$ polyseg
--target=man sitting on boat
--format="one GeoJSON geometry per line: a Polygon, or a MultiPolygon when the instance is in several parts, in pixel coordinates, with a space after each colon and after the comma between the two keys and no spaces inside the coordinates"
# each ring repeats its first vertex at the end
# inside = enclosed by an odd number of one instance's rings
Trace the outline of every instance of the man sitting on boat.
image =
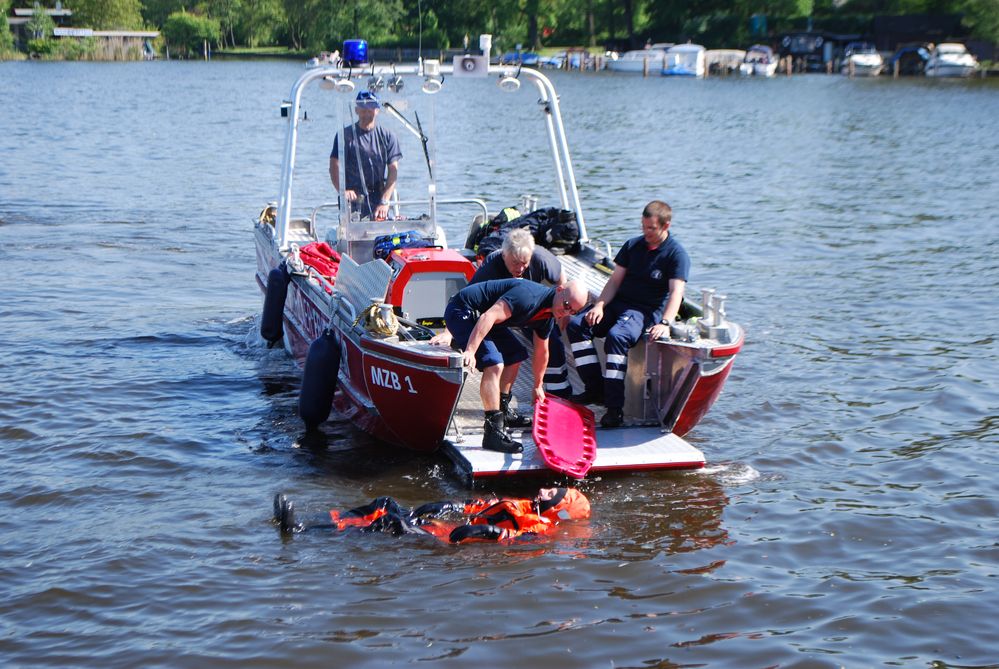
{"type": "Polygon", "coordinates": [[[581,491],[571,488],[545,488],[532,499],[490,497],[471,500],[427,503],[411,510],[405,508],[389,497],[376,498],[366,505],[343,512],[330,509],[329,516],[313,523],[298,523],[295,517],[294,503],[281,493],[274,497],[274,517],[283,532],[299,532],[316,529],[329,529],[341,531],[354,527],[367,532],[386,532],[396,536],[404,534],[428,534],[448,543],[496,542],[547,534],[555,529],[561,521],[585,519],[590,515],[590,502],[581,491]]]}
{"type": "MultiPolygon", "coordinates": [[[[549,250],[535,245],[533,236],[528,229],[513,229],[503,240],[501,248],[485,258],[469,282],[470,285],[489,280],[520,278],[542,284],[551,285],[562,288],[566,283],[561,264],[549,250]]],[[[559,327],[567,324],[563,322],[556,325],[548,339],[549,359],[544,378],[544,388],[547,393],[558,395],[571,395],[564,348],[559,327]]],[[[449,346],[453,338],[450,332],[446,329],[429,342],[436,345],[449,346]]],[[[507,425],[511,427],[525,427],[516,419],[514,409],[507,410],[507,425]]],[[[501,396],[501,404],[509,404],[509,396],[501,396]]]]}
{"type": "MultiPolygon", "coordinates": [[[[480,393],[485,413],[483,448],[508,453],[522,453],[522,444],[513,440],[507,431],[507,413],[514,383],[521,364],[528,356],[527,350],[510,331],[509,327],[524,327],[532,330],[534,355],[533,364],[533,387],[535,400],[544,400],[543,379],[549,359],[547,340],[554,329],[554,320],[579,312],[586,304],[589,294],[579,281],[570,282],[561,287],[546,287],[536,283],[519,279],[502,279],[482,282],[466,286],[451,299],[445,311],[445,325],[454,338],[454,343],[463,353],[464,365],[470,367],[474,364],[482,373],[480,393]]],[[[522,427],[530,426],[530,419],[516,414],[522,427]]]]}
{"type": "MultiPolygon", "coordinates": [[[[351,210],[360,212],[362,218],[385,220],[388,216],[390,200],[394,192],[398,175],[398,162],[403,157],[397,136],[391,130],[377,125],[376,121],[381,105],[376,95],[369,91],[360,91],[356,98],[357,122],[342,129],[345,140],[344,151],[346,187],[342,194],[350,204],[351,210]]],[[[339,133],[334,140],[329,162],[329,173],[335,189],[340,193],[339,133]]]]}
{"type": "Polygon", "coordinates": [[[615,268],[597,300],[589,311],[571,319],[568,334],[578,373],[585,386],[584,392],[572,399],[580,404],[605,404],[607,411],[601,420],[602,427],[620,427],[623,423],[624,387],[629,351],[647,330],[653,340],[669,334],[669,323],[676,318],[681,305],[690,267],[689,256],[677,240],[669,234],[672,212],[669,205],[661,201],[652,201],[644,208],[642,216],[643,235],[627,240],[615,258],[615,268]],[[592,341],[594,337],[605,337],[606,370],[601,378],[600,363],[592,341]]]}

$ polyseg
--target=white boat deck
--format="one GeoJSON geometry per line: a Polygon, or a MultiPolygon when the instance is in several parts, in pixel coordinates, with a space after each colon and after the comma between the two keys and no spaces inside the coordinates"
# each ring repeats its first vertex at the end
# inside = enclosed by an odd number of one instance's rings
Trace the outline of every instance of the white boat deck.
{"type": "MultiPolygon", "coordinates": [[[[590,475],[601,472],[664,469],[696,469],[704,466],[705,460],[701,451],[673,433],[663,433],[658,427],[628,427],[613,429],[597,428],[597,457],[590,470],[590,475]]],[[[517,454],[508,454],[486,450],[481,447],[482,433],[481,427],[474,433],[464,433],[462,442],[446,441],[443,450],[454,462],[461,474],[472,480],[502,476],[531,474],[540,475],[563,476],[548,469],[528,430],[524,431],[519,440],[524,444],[524,452],[517,454]]]]}
{"type": "MultiPolygon", "coordinates": [[[[470,481],[500,476],[537,475],[563,476],[548,469],[541,454],[533,441],[530,428],[513,434],[524,445],[524,452],[517,454],[508,454],[482,449],[484,415],[479,394],[480,373],[473,370],[466,379],[453,420],[442,450],[455,464],[460,474],[470,481]]],[[[705,466],[704,454],[677,435],[663,432],[658,426],[628,425],[620,428],[596,430],[597,456],[590,470],[590,475],[601,472],[664,469],[695,469],[705,466]]],[[[515,405],[522,413],[533,415],[530,375],[531,363],[529,358],[523,363],[513,390],[515,405]]],[[[570,380],[578,392],[583,386],[570,363],[570,380]]],[[[597,419],[603,414],[603,407],[593,406],[597,419]]]]}

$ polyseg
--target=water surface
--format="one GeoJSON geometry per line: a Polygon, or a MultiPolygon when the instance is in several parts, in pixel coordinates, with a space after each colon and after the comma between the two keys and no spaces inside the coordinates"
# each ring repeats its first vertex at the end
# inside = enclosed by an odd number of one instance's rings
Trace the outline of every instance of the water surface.
{"type": "MultiPolygon", "coordinates": [[[[267,349],[256,334],[261,298],[253,280],[252,219],[276,191],[284,127],[276,113],[301,65],[284,61],[144,64],[1,63],[0,263],[7,281],[2,305],[0,529],[0,659],[8,666],[384,666],[389,663],[460,666],[743,667],[999,667],[996,591],[999,379],[994,298],[999,282],[994,163],[999,151],[999,88],[991,81],[852,80],[840,77],[689,81],[588,74],[556,75],[591,233],[617,244],[638,231],[640,209],[649,198],[665,198],[675,209],[674,231],[694,257],[692,288],[714,287],[729,295],[728,314],[747,329],[747,343],[715,408],[688,437],[710,460],[705,471],[604,476],[585,484],[595,516],[535,545],[450,547],[411,537],[311,534],[282,539],[270,521],[270,496],[283,490],[310,514],[391,494],[405,504],[470,495],[442,458],[410,455],[379,446],[337,419],[307,439],[296,414],[299,373],[285,352],[267,349]]],[[[517,147],[516,133],[490,148],[471,126],[455,125],[456,141],[485,153],[517,147]]],[[[526,484],[504,484],[497,493],[529,494],[526,484]]],[[[501,167],[485,163],[484,180],[501,181],[501,167]]]]}

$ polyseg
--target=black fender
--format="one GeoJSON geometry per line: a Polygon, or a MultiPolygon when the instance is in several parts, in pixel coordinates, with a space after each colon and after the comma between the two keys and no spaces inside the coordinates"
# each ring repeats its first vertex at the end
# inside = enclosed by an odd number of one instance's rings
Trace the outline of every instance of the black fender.
{"type": "Polygon", "coordinates": [[[337,384],[341,358],[341,345],[333,332],[328,329],[311,343],[306,359],[299,399],[299,414],[305,423],[307,430],[313,430],[328,418],[331,411],[333,399],[337,384]]]}
{"type": "Polygon", "coordinates": [[[284,263],[277,267],[271,270],[268,277],[262,314],[260,330],[261,335],[268,343],[270,349],[283,338],[283,314],[290,278],[284,263]]]}

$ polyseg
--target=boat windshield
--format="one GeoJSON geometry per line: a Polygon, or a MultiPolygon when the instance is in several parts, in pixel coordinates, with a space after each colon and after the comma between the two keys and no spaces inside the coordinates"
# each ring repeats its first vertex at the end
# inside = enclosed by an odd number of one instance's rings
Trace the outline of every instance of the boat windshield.
{"type": "Polygon", "coordinates": [[[768,47],[752,46],[746,53],[745,58],[745,62],[756,63],[754,62],[765,63],[769,63],[772,56],[772,52],[768,47]]]}
{"type": "Polygon", "coordinates": [[[857,54],[875,54],[877,52],[873,45],[866,43],[850,43],[845,50],[846,55],[857,54]]]}
{"type": "Polygon", "coordinates": [[[966,49],[963,45],[946,43],[938,45],[937,49],[937,53],[943,55],[945,54],[950,55],[957,55],[966,53],[966,49]]]}
{"type": "Polygon", "coordinates": [[[555,174],[544,109],[539,103],[539,89],[524,77],[518,89],[498,87],[499,76],[430,78],[416,74],[399,75],[396,82],[392,74],[351,79],[356,89],[340,91],[334,75],[302,88],[294,166],[292,217],[312,218],[317,236],[338,242],[371,241],[377,236],[412,231],[443,246],[448,238],[461,245],[474,219],[511,207],[521,208],[525,200],[539,207],[564,207],[566,203],[555,174]]]}

